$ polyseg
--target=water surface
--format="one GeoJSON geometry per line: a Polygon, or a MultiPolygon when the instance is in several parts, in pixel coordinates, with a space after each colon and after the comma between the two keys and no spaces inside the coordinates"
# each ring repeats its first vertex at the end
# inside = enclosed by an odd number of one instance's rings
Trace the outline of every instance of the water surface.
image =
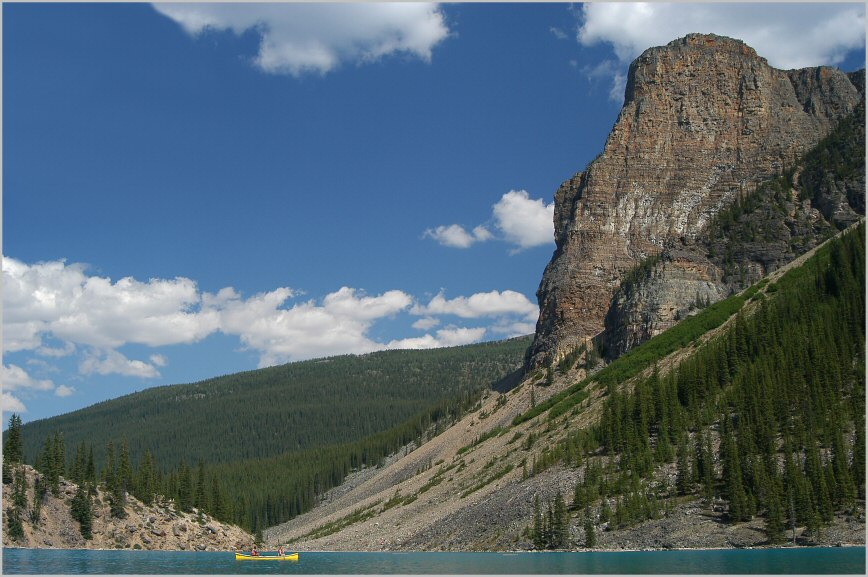
{"type": "Polygon", "coordinates": [[[218,552],[53,550],[47,549],[3,549],[3,574],[499,574],[503,575],[516,574],[866,574],[866,551],[864,547],[824,548],[627,552],[468,553],[415,552],[409,553],[335,553],[331,552],[301,553],[299,561],[235,561],[233,553],[218,552]]]}

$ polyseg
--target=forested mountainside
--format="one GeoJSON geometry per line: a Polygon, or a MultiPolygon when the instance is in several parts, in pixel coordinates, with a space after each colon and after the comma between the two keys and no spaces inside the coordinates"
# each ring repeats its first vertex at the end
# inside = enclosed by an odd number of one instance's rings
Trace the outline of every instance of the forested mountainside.
{"type": "Polygon", "coordinates": [[[270,542],[290,540],[301,549],[399,549],[646,548],[758,546],[794,542],[802,545],[864,542],[865,450],[865,228],[863,223],[738,294],[706,308],[596,371],[594,355],[580,355],[554,369],[550,378],[529,379],[505,395],[491,395],[481,408],[435,439],[308,514],[266,532],[270,542]]]}
{"type": "Polygon", "coordinates": [[[252,531],[289,518],[314,506],[318,494],[341,483],[348,471],[376,464],[399,448],[442,429],[477,403],[483,391],[510,377],[519,369],[530,339],[525,337],[498,342],[423,351],[387,351],[358,356],[342,356],[296,363],[211,379],[198,383],[155,388],[102,403],[72,413],[19,426],[17,432],[22,438],[22,460],[53,476],[67,476],[71,481],[97,483],[116,476],[125,478],[124,489],[146,502],[158,493],[175,499],[183,511],[198,506],[222,520],[234,522],[252,531]]]}

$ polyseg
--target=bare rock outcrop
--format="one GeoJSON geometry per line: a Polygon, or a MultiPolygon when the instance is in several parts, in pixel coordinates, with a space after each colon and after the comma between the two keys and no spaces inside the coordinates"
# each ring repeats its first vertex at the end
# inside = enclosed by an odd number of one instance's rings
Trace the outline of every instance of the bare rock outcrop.
{"type": "MultiPolygon", "coordinates": [[[[624,105],[601,155],[583,171],[561,185],[555,196],[555,253],[544,274],[537,294],[541,311],[527,364],[532,368],[553,363],[604,329],[604,320],[625,273],[645,259],[675,245],[694,243],[719,211],[760,184],[789,168],[859,105],[863,97],[851,77],[835,68],[822,67],[790,71],[777,70],[742,41],[714,35],[692,34],[661,47],[648,49],[630,67],[624,105]]],[[[673,260],[667,265],[697,289],[717,273],[701,270],[702,263],[673,260]]]]}

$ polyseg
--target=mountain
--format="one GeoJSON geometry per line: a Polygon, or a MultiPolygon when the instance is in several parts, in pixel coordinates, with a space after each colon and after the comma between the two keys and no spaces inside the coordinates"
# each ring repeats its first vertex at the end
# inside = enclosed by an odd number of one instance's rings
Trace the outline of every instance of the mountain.
{"type": "Polygon", "coordinates": [[[865,228],[862,224],[779,269],[749,289],[710,306],[588,376],[586,359],[557,370],[547,386],[531,378],[506,394],[489,393],[481,407],[427,443],[376,468],[358,471],[310,512],[265,531],[265,541],[302,550],[451,550],[732,548],[781,544],[818,545],[865,544],[864,336],[865,228]]]}
{"type": "Polygon", "coordinates": [[[520,373],[529,336],[504,341],[424,351],[391,351],[319,359],[209,379],[198,383],[159,387],[107,401],[72,413],[21,425],[23,461],[42,470],[54,468],[80,483],[88,457],[93,460],[95,482],[125,462],[132,470],[128,491],[145,501],[161,493],[187,511],[194,505],[225,521],[233,522],[253,532],[306,511],[316,504],[318,494],[340,484],[351,470],[375,465],[409,443],[421,444],[425,438],[445,428],[480,401],[481,394],[490,387],[510,387],[520,373]],[[201,500],[183,496],[185,479],[189,486],[193,479],[204,487],[201,500]]]}
{"type": "Polygon", "coordinates": [[[62,431],[67,448],[75,448],[82,440],[94,446],[97,467],[103,463],[107,442],[127,439],[132,458],[139,459],[149,448],[162,465],[171,466],[203,460],[214,463],[274,457],[291,450],[303,450],[353,441],[387,430],[444,403],[470,398],[520,367],[528,338],[424,351],[391,351],[316,359],[208,379],[197,383],[156,387],[107,401],[67,414],[23,424],[25,461],[33,462],[47,437],[62,431]]]}
{"type": "MultiPolygon", "coordinates": [[[[738,289],[727,277],[720,263],[692,247],[703,239],[714,216],[756,190],[759,184],[787,172],[843,119],[864,103],[864,74],[852,78],[839,70],[825,67],[786,71],[776,70],[741,41],[713,35],[692,34],[661,47],[648,49],[630,66],[624,105],[602,153],[584,170],[565,182],[555,194],[555,234],[557,247],[537,290],[541,311],[528,361],[528,368],[551,366],[602,332],[615,295],[625,276],[642,262],[668,252],[664,276],[672,280],[659,282],[661,302],[645,303],[645,317],[660,316],[660,326],[626,332],[610,344],[621,352],[673,323],[675,315],[697,299],[714,302],[738,289]]],[[[860,201],[849,202],[853,193],[843,193],[848,202],[835,202],[839,223],[853,222],[854,210],[864,212],[864,177],[860,201]]],[[[770,272],[761,262],[752,261],[752,271],[761,276],[770,272]]],[[[808,211],[800,223],[822,215],[808,211]]],[[[864,104],[857,123],[864,127],[864,104]]],[[[627,316],[621,312],[610,326],[627,316]]]]}
{"type": "Polygon", "coordinates": [[[540,318],[522,384],[504,394],[489,393],[480,408],[436,437],[375,469],[359,470],[312,511],[265,531],[270,543],[289,541],[301,549],[491,550],[600,547],[620,549],[865,543],[865,231],[863,221],[865,188],[864,71],[848,75],[831,68],[777,71],[742,42],[714,35],[693,35],[647,51],[631,67],[624,107],[602,153],[588,168],[562,185],[555,196],[556,251],[540,283],[540,318]]]}
{"type": "MultiPolygon", "coordinates": [[[[406,351],[313,361],[142,393],[20,429],[31,444],[53,435],[42,450],[27,448],[24,455],[58,470],[64,439],[133,440],[121,445],[118,472],[108,466],[108,478],[143,478],[189,511],[193,482],[186,462],[205,458],[196,475],[196,505],[242,524],[271,544],[288,543],[301,550],[479,550],[609,548],[620,549],[865,543],[865,207],[864,72],[848,75],[830,68],[776,71],[740,41],[709,35],[691,35],[643,54],[631,67],[625,105],[601,156],[557,191],[555,199],[556,251],[540,283],[540,318],[534,338],[440,351],[406,351]],[[157,463],[181,463],[161,478],[152,465],[130,473],[129,454],[137,454],[156,443],[157,463]]],[[[73,476],[82,477],[84,451],[74,459],[73,476]]]]}

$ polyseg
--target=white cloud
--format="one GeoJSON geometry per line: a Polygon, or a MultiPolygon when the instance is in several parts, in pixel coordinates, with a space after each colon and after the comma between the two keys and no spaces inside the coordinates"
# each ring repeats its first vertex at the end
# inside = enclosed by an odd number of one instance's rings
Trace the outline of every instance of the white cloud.
{"type": "Polygon", "coordinates": [[[541,199],[530,199],[528,193],[523,190],[518,191],[514,190],[503,195],[500,201],[492,207],[497,228],[503,232],[507,241],[517,245],[519,250],[553,243],[554,231],[553,219],[554,209],[554,202],[545,205],[541,199]]]}
{"type": "Polygon", "coordinates": [[[7,352],[38,348],[46,355],[58,355],[67,351],[72,344],[106,348],[116,348],[126,343],[137,343],[153,346],[195,342],[216,330],[216,319],[189,311],[200,301],[196,283],[186,278],[152,279],[145,283],[126,277],[114,283],[108,278],[87,275],[83,264],[68,265],[62,261],[45,262],[28,265],[7,256],[3,261],[4,341],[7,352]],[[64,350],[42,347],[42,334],[50,334],[66,342],[64,350]]]}
{"type": "Polygon", "coordinates": [[[440,320],[430,316],[418,320],[413,323],[412,327],[419,330],[429,330],[440,324],[440,320]]]}
{"type": "Polygon", "coordinates": [[[22,368],[13,364],[2,366],[2,383],[3,389],[7,391],[28,389],[31,390],[52,390],[56,387],[51,380],[46,380],[34,379],[22,368]]]}
{"type": "Polygon", "coordinates": [[[131,360],[117,350],[109,349],[104,350],[92,349],[86,355],[79,367],[80,372],[85,375],[96,373],[102,375],[116,374],[126,376],[142,378],[156,378],[160,376],[159,372],[154,366],[139,360],[131,360]]]}
{"type": "MultiPolygon", "coordinates": [[[[109,278],[88,275],[85,266],[59,261],[29,265],[7,257],[3,267],[5,321],[3,333],[13,350],[33,353],[28,362],[43,372],[57,368],[46,364],[45,358],[77,355],[78,372],[83,375],[118,375],[149,380],[160,376],[160,368],[169,364],[166,356],[155,351],[142,360],[129,358],[117,349],[132,343],[154,348],[168,345],[193,344],[216,332],[238,337],[244,347],[258,353],[260,366],[338,354],[363,353],[390,348],[449,346],[478,341],[488,334],[514,336],[516,328],[534,322],[538,308],[522,294],[511,290],[485,292],[447,300],[442,292],[425,305],[419,305],[411,295],[397,289],[373,295],[345,286],[319,299],[290,303],[299,293],[286,286],[246,297],[230,286],[213,293],[200,292],[193,281],[182,278],[141,282],[129,277],[113,283],[109,278]],[[488,318],[490,327],[449,326],[420,337],[379,342],[368,335],[374,323],[400,314],[423,316],[412,324],[416,330],[430,331],[441,324],[440,316],[447,315],[464,319],[488,318]],[[59,341],[61,346],[46,345],[59,341]]],[[[32,378],[16,364],[3,368],[3,383],[7,391],[29,389],[55,392],[59,397],[74,393],[74,388],[32,378]]]]}
{"type": "Polygon", "coordinates": [[[55,395],[59,397],[66,397],[71,395],[75,393],[75,388],[64,385],[59,385],[55,390],[55,395]]]}
{"type": "MultiPolygon", "coordinates": [[[[16,397],[4,391],[0,392],[0,408],[4,414],[13,413],[23,413],[27,412],[26,406],[16,397]]],[[[6,420],[4,415],[4,421],[6,420]]]]}
{"type": "Polygon", "coordinates": [[[535,319],[539,308],[524,295],[515,291],[506,290],[501,292],[495,291],[474,294],[469,297],[460,296],[450,300],[446,299],[443,292],[439,293],[426,306],[417,305],[413,310],[414,314],[435,315],[454,315],[464,318],[476,318],[509,315],[517,315],[522,317],[535,319]]]}
{"type": "Polygon", "coordinates": [[[613,75],[613,93],[620,100],[623,96],[627,65],[647,48],[664,45],[691,32],[713,33],[743,40],[774,67],[785,69],[841,64],[848,52],[865,47],[865,5],[861,3],[687,3],[601,3],[585,3],[581,10],[577,40],[584,46],[607,44],[611,46],[623,71],[613,75]]]}
{"type": "Polygon", "coordinates": [[[69,356],[75,352],[76,348],[74,344],[70,342],[64,342],[62,347],[57,347],[41,346],[37,348],[38,355],[57,358],[69,356]]]}
{"type": "Polygon", "coordinates": [[[457,248],[468,248],[478,242],[484,242],[492,238],[492,234],[482,225],[475,227],[471,233],[467,232],[461,225],[455,224],[439,226],[434,229],[429,229],[424,232],[423,238],[428,237],[432,238],[437,241],[442,245],[457,248]]]}
{"type": "Polygon", "coordinates": [[[550,32],[559,40],[563,40],[567,38],[567,34],[561,29],[553,26],[549,28],[550,32]]]}
{"type": "MultiPolygon", "coordinates": [[[[553,243],[553,223],[554,203],[544,204],[543,199],[531,199],[525,190],[513,190],[504,194],[498,202],[492,206],[492,219],[495,227],[500,233],[499,239],[517,246],[512,253],[525,249],[553,243]]],[[[426,230],[423,236],[432,238],[445,246],[460,248],[467,248],[477,243],[496,238],[485,226],[479,225],[469,234],[461,225],[453,224],[426,230]]]]}
{"type": "Polygon", "coordinates": [[[345,63],[369,63],[393,54],[411,55],[427,62],[431,59],[433,48],[450,34],[438,4],[409,2],[381,3],[216,3],[152,4],[156,10],[180,24],[187,33],[196,36],[208,30],[229,30],[239,35],[248,30],[255,30],[262,37],[254,63],[267,73],[300,75],[306,72],[326,73],[345,63]]]}
{"type": "Polygon", "coordinates": [[[243,300],[236,294],[228,295],[221,302],[206,300],[219,313],[223,333],[238,335],[245,345],[260,352],[260,367],[289,361],[337,354],[362,353],[381,349],[385,346],[369,339],[366,333],[375,320],[393,315],[412,305],[412,298],[401,291],[390,291],[375,297],[367,296],[352,288],[344,287],[326,296],[320,306],[313,300],[296,304],[289,309],[281,308],[290,295],[287,289],[279,289],[243,300]]]}
{"type": "Polygon", "coordinates": [[[27,371],[14,364],[0,366],[0,382],[2,382],[3,393],[0,397],[2,404],[2,410],[6,412],[23,412],[27,409],[18,397],[10,393],[10,391],[20,391],[27,395],[31,395],[36,392],[54,391],[55,395],[63,397],[68,396],[73,393],[74,389],[65,385],[56,386],[50,379],[40,379],[32,377],[27,371]]]}
{"type": "Polygon", "coordinates": [[[419,337],[400,339],[389,342],[386,348],[391,349],[427,349],[444,347],[465,345],[481,341],[487,332],[484,327],[471,328],[455,327],[448,327],[443,329],[436,331],[436,336],[429,334],[419,337]]]}

